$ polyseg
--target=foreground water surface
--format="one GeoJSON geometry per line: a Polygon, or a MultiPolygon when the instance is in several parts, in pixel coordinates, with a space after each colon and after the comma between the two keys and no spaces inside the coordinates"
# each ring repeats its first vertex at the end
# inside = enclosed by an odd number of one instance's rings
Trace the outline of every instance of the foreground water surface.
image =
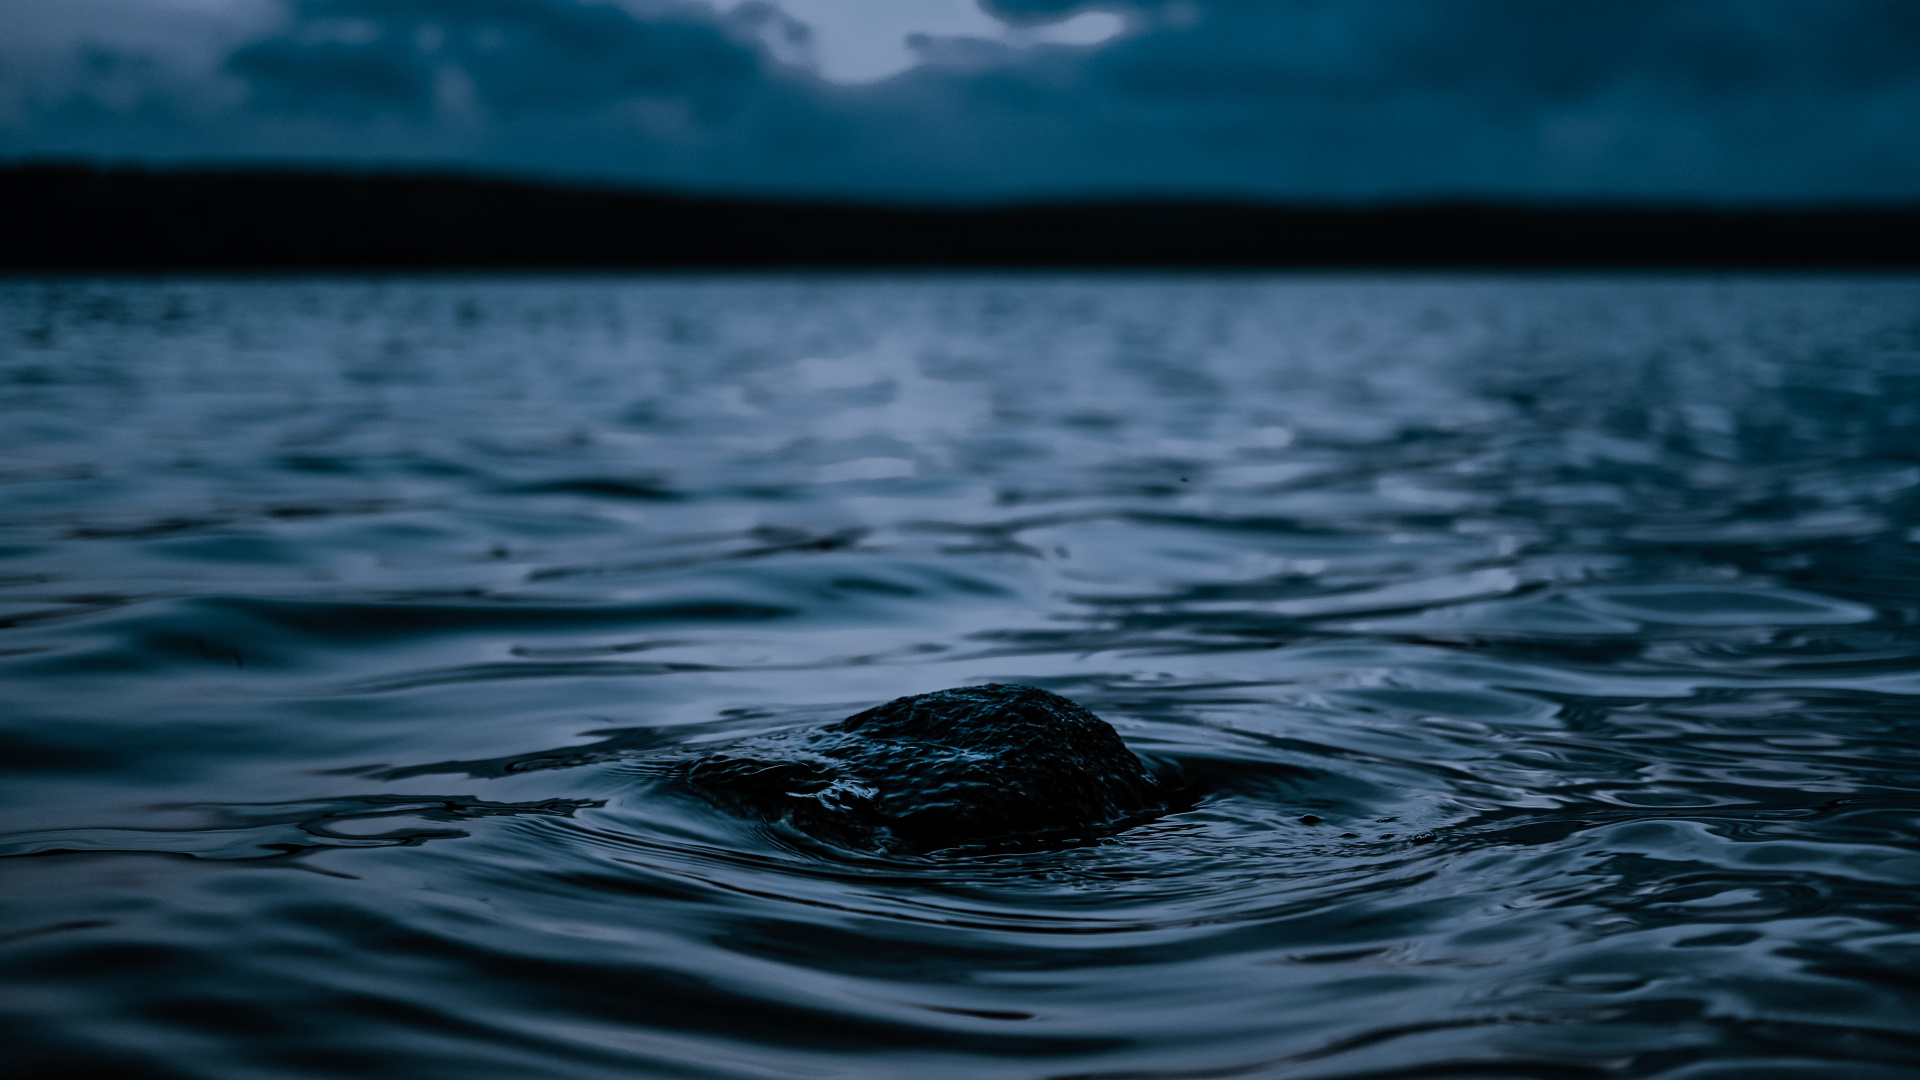
{"type": "Polygon", "coordinates": [[[1912,278],[969,278],[22,280],[0,282],[0,1031],[14,1076],[253,1077],[1602,1078],[1920,1078],[1920,281],[1912,278]],[[1095,843],[990,855],[887,856],[840,849],[734,816],[661,778],[660,756],[838,718],[895,696],[997,680],[1055,690],[1107,717],[1138,753],[1202,786],[1199,804],[1095,843]]]}

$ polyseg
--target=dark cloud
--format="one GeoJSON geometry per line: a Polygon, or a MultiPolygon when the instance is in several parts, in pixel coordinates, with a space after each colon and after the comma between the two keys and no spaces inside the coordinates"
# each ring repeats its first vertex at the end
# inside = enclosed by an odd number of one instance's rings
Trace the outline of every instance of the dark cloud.
{"type": "Polygon", "coordinates": [[[436,92],[448,77],[458,78],[484,108],[497,115],[600,107],[610,102],[655,96],[679,97],[706,103],[718,102],[764,79],[765,60],[758,50],[729,36],[702,8],[664,9],[646,20],[620,8],[547,0],[301,0],[288,30],[234,52],[227,66],[246,79],[266,107],[308,110],[387,110],[424,115],[436,105],[436,92]]]}
{"type": "MultiPolygon", "coordinates": [[[[580,0],[296,0],[277,24],[234,44],[210,71],[179,71],[157,58],[95,52],[12,97],[11,118],[0,112],[0,153],[73,152],[436,161],[481,168],[592,175],[678,185],[899,197],[1195,191],[1302,197],[1493,195],[1752,199],[1920,197],[1920,5],[1907,0],[1213,0],[1090,5],[1081,0],[990,0],[986,10],[1015,23],[1047,22],[1093,8],[1128,12],[1133,32],[1097,48],[1027,47],[980,41],[923,41],[923,66],[874,86],[834,87],[779,60],[806,32],[763,2],[718,15],[708,6],[663,0],[643,8],[580,0]]],[[[23,85],[18,63],[0,79],[23,85]]]]}
{"type": "MultiPolygon", "coordinates": [[[[1006,21],[1018,23],[1056,20],[1082,11],[1096,9],[1096,4],[1087,0],[983,0],[981,7],[989,13],[1006,21]]],[[[1144,10],[1141,4],[1136,3],[1123,6],[1137,14],[1144,10]]],[[[1097,5],[1110,10],[1117,5],[1097,5]]]]}

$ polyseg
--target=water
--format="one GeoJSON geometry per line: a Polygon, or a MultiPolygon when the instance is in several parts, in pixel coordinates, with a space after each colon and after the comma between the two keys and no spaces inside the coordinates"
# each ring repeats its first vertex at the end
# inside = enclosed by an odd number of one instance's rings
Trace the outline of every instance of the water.
{"type": "Polygon", "coordinates": [[[0,975],[12,1076],[206,1077],[1661,1078],[1920,1078],[1920,281],[1912,278],[974,278],[61,280],[0,282],[0,975]],[[816,845],[696,799],[660,778],[659,756],[840,717],[894,696],[996,680],[1065,693],[1113,722],[1136,751],[1207,786],[1199,805],[1094,844],[997,855],[892,857],[816,845]]]}

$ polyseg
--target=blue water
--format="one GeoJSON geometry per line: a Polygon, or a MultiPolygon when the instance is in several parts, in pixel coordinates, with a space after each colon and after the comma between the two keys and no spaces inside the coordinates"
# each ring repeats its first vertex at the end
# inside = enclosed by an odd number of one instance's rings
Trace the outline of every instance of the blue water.
{"type": "Polygon", "coordinates": [[[1920,278],[1088,277],[0,280],[0,1033],[10,1077],[793,1078],[1918,1078],[1920,1061],[1920,278]],[[1061,692],[1111,721],[1138,753],[1204,787],[1200,804],[1093,844],[1001,855],[886,856],[802,842],[663,781],[660,757],[838,718],[896,696],[997,680],[1061,692]]]}

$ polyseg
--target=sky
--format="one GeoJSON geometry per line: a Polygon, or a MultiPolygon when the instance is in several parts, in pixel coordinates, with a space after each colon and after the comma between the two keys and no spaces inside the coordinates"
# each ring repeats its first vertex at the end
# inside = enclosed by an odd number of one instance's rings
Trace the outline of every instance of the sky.
{"type": "Polygon", "coordinates": [[[1920,0],[659,0],[0,0],[0,160],[83,160],[122,164],[263,163],[469,171],[714,192],[907,201],[1159,196],[1365,201],[1459,198],[1750,203],[1920,200],[1920,0]]]}

